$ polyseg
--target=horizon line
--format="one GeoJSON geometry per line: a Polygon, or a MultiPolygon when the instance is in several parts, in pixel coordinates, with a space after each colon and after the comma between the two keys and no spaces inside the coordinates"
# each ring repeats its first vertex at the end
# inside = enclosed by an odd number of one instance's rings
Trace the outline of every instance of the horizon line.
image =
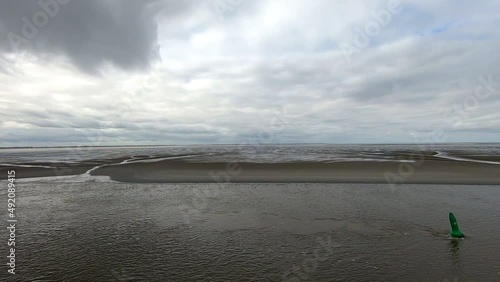
{"type": "Polygon", "coordinates": [[[487,142],[468,141],[464,142],[447,142],[425,143],[271,143],[251,144],[229,143],[203,143],[181,144],[161,144],[147,145],[143,144],[123,145],[101,145],[97,146],[87,145],[67,145],[45,146],[13,146],[9,147],[5,146],[0,146],[0,149],[24,149],[53,148],[74,148],[78,147],[95,148],[118,147],[151,147],[174,146],[219,146],[223,145],[244,146],[258,146],[281,145],[435,145],[458,144],[500,144],[500,142],[487,142]]]}

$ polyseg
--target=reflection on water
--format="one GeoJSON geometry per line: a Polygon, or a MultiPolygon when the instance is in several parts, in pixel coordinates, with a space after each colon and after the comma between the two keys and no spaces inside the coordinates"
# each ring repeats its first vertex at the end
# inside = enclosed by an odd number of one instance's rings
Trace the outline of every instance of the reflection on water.
{"type": "Polygon", "coordinates": [[[283,281],[283,275],[291,271],[290,277],[307,277],[307,281],[440,281],[450,277],[457,277],[462,281],[493,281],[498,278],[497,264],[500,259],[500,242],[488,234],[499,234],[499,213],[492,213],[500,200],[498,187],[480,186],[407,185],[402,193],[392,193],[386,185],[358,184],[236,184],[223,187],[218,196],[207,200],[205,209],[193,214],[187,225],[178,206],[184,204],[192,205],[194,188],[201,190],[212,188],[207,184],[151,184],[28,182],[19,184],[19,279],[26,281],[283,281]],[[462,230],[471,236],[462,241],[442,238],[444,231],[434,232],[437,236],[428,230],[444,230],[449,227],[448,210],[454,210],[460,217],[462,230]],[[329,238],[334,246],[325,261],[315,259],[315,251],[322,245],[317,238],[329,238]],[[471,213],[464,213],[464,205],[471,213]],[[315,266],[307,268],[307,262],[315,266]],[[292,273],[297,268],[301,273],[292,273]]]}
{"type": "Polygon", "coordinates": [[[466,239],[460,238],[453,238],[451,239],[450,240],[449,247],[451,258],[452,264],[454,271],[453,276],[456,277],[461,277],[464,275],[463,273],[461,256],[460,251],[460,247],[461,241],[466,239]]]}
{"type": "Polygon", "coordinates": [[[458,264],[460,261],[459,244],[460,244],[458,239],[451,239],[450,242],[450,252],[452,259],[453,262],[458,264]]]}

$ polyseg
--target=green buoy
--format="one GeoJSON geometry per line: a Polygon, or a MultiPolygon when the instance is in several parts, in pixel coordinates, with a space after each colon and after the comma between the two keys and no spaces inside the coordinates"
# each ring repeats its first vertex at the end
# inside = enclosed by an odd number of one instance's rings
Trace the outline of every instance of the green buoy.
{"type": "Polygon", "coordinates": [[[456,219],[453,213],[451,211],[449,214],[449,218],[452,230],[451,232],[451,236],[455,238],[463,238],[464,236],[464,235],[460,230],[456,219]]]}

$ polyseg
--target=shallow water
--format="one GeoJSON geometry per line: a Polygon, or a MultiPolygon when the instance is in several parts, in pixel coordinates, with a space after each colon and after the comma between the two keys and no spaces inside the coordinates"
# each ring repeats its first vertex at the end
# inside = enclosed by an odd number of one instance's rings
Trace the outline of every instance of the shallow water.
{"type": "Polygon", "coordinates": [[[500,143],[482,143],[470,144],[429,144],[425,145],[399,144],[373,145],[361,144],[355,145],[310,144],[243,145],[194,145],[172,146],[142,146],[120,147],[79,147],[57,148],[18,148],[0,149],[0,165],[14,165],[47,167],[50,163],[100,163],[105,160],[115,160],[117,165],[124,162],[153,162],[165,159],[179,159],[191,162],[240,162],[263,163],[312,162],[367,161],[379,162],[408,161],[409,155],[415,154],[433,156],[441,159],[500,164],[500,143]]]}
{"type": "MultiPolygon", "coordinates": [[[[447,185],[403,185],[394,191],[381,184],[232,184],[221,186],[214,184],[132,184],[88,181],[67,183],[60,180],[18,182],[18,258],[16,278],[22,281],[178,281],[446,281],[500,281],[500,207],[500,190],[495,186],[447,185]],[[454,212],[467,239],[453,241],[448,235],[450,210],[454,212]]],[[[1,236],[8,238],[5,229],[1,236]]]]}

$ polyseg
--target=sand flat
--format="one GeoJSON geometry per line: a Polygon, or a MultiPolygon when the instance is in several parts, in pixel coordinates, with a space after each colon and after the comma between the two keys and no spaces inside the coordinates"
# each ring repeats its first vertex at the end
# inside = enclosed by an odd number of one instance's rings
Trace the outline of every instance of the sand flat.
{"type": "Polygon", "coordinates": [[[156,163],[138,163],[104,167],[94,170],[91,174],[109,176],[114,180],[125,182],[225,182],[247,183],[258,182],[332,182],[387,183],[388,181],[410,183],[469,184],[500,184],[500,165],[485,164],[451,161],[434,161],[428,160],[417,166],[413,163],[381,162],[359,162],[355,161],[331,163],[273,163],[269,164],[245,163],[232,164],[241,169],[228,168],[227,163],[190,163],[179,161],[164,161],[156,163]]]}

